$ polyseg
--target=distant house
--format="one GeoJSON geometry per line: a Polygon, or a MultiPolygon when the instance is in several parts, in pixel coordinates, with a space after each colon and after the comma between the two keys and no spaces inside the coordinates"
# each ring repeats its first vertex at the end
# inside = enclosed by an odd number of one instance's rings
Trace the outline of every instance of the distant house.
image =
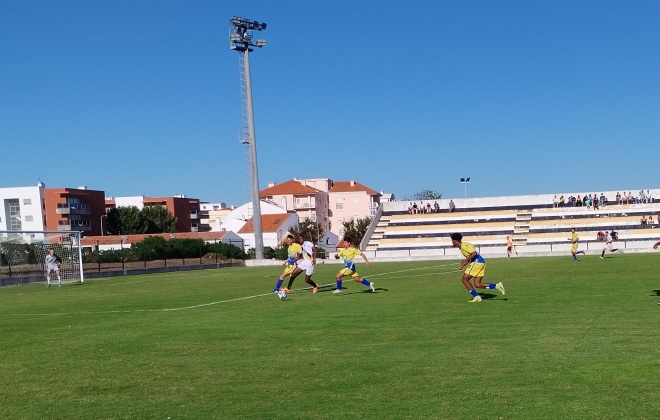
{"type": "Polygon", "coordinates": [[[345,221],[361,219],[366,217],[373,218],[375,215],[380,205],[380,193],[355,181],[351,180],[346,182],[335,182],[330,190],[330,219],[332,223],[332,232],[336,233],[339,237],[343,237],[344,231],[342,223],[345,221]]]}
{"type": "MultiPolygon", "coordinates": [[[[290,228],[299,229],[299,221],[298,216],[292,212],[291,213],[269,214],[262,214],[261,221],[263,236],[263,243],[264,247],[277,248],[288,232],[290,228]]],[[[245,251],[255,247],[255,240],[253,218],[250,218],[237,233],[245,242],[245,251]]]]}
{"type": "Polygon", "coordinates": [[[270,183],[268,188],[260,191],[260,198],[279,204],[283,209],[296,211],[302,221],[306,219],[318,223],[321,230],[331,232],[340,237],[343,235],[343,229],[342,222],[350,220],[374,216],[380,204],[380,193],[356,181],[333,181],[327,178],[315,179],[294,179],[278,184],[270,183]]]}

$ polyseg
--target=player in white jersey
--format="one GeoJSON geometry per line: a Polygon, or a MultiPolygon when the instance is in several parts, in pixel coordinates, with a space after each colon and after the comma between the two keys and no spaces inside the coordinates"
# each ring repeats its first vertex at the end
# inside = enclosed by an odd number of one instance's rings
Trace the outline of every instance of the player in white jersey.
{"type": "Polygon", "coordinates": [[[610,252],[614,252],[618,250],[618,248],[614,248],[612,247],[613,245],[612,244],[615,240],[612,234],[608,233],[606,230],[605,235],[605,243],[600,259],[604,259],[604,255],[608,248],[610,252]]]}
{"type": "Polygon", "coordinates": [[[302,248],[302,253],[296,261],[297,267],[291,275],[287,288],[290,289],[295,279],[300,273],[305,272],[305,282],[312,286],[312,292],[316,293],[318,289],[318,285],[311,279],[316,262],[317,249],[312,242],[305,240],[304,236],[301,233],[298,237],[298,241],[302,248]]]}
{"type": "Polygon", "coordinates": [[[61,287],[62,285],[61,278],[59,270],[61,261],[59,257],[55,254],[53,249],[51,249],[45,258],[46,271],[47,287],[51,287],[51,278],[50,273],[52,272],[56,273],[58,280],[58,286],[61,287]]]}

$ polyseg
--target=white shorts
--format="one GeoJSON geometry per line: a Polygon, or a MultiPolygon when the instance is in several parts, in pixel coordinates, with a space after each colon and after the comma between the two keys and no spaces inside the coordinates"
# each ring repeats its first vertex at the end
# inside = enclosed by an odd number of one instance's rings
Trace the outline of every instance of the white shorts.
{"type": "Polygon", "coordinates": [[[306,275],[312,276],[311,275],[313,274],[314,268],[315,267],[312,262],[312,261],[305,259],[307,258],[303,258],[297,261],[297,266],[304,271],[305,271],[306,275]]]}
{"type": "Polygon", "coordinates": [[[606,243],[603,249],[603,251],[608,250],[612,252],[613,247],[612,243],[606,243]]]}
{"type": "Polygon", "coordinates": [[[47,273],[53,272],[56,271],[56,272],[59,271],[59,266],[57,265],[49,265],[51,264],[47,265],[47,273]]]}

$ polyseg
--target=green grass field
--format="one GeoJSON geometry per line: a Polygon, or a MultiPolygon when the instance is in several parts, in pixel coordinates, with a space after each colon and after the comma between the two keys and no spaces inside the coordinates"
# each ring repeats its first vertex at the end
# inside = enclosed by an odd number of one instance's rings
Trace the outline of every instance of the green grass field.
{"type": "MultiPolygon", "coordinates": [[[[485,418],[490,419],[660,419],[660,289],[659,254],[611,255],[603,261],[592,255],[572,264],[571,257],[489,259],[486,280],[504,282],[508,294],[487,291],[481,304],[468,304],[469,295],[460,282],[458,261],[362,264],[358,258],[358,271],[376,284],[377,293],[365,292],[365,286],[346,280],[343,295],[331,294],[338,265],[318,265],[313,278],[324,286],[316,295],[298,288],[284,302],[270,294],[281,267],[228,269],[103,279],[47,289],[42,285],[0,288],[0,418],[23,419],[236,419],[318,418],[437,419],[485,418]]],[[[301,275],[293,288],[305,286],[301,275]]]]}

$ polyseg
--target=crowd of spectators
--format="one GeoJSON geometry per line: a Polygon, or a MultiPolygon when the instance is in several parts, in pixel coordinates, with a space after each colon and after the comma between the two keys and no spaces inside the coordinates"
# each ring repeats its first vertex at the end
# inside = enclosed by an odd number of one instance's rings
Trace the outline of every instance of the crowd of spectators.
{"type": "Polygon", "coordinates": [[[432,206],[430,202],[427,202],[425,205],[422,200],[419,205],[415,202],[411,202],[408,208],[408,213],[411,214],[437,213],[440,213],[440,207],[436,200],[432,206]]]}
{"type": "MultiPolygon", "coordinates": [[[[643,215],[640,221],[641,225],[645,226],[648,225],[652,225],[655,223],[653,217],[653,215],[649,215],[647,219],[645,215],[643,215]]],[[[657,224],[660,224],[660,213],[658,213],[657,218],[657,224]]]]}
{"type": "Polygon", "coordinates": [[[609,205],[640,204],[653,203],[654,200],[649,190],[640,190],[636,197],[630,192],[617,193],[615,197],[615,201],[610,202],[604,193],[585,194],[584,196],[569,196],[565,198],[564,195],[554,196],[553,203],[553,208],[566,207],[585,207],[596,210],[602,207],[609,205]]]}

